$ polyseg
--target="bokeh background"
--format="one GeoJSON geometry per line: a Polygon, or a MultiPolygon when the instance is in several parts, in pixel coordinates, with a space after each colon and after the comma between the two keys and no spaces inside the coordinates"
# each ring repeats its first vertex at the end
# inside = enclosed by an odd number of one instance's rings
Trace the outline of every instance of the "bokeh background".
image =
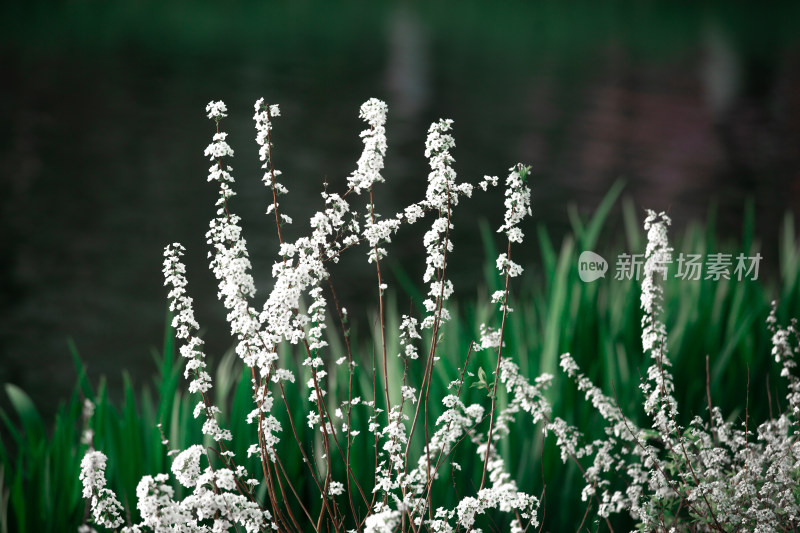
{"type": "MultiPolygon", "coordinates": [[[[774,262],[782,215],[800,208],[800,4],[792,2],[476,2],[471,0],[431,2],[192,2],[168,1],[104,2],[79,0],[68,2],[5,2],[0,22],[0,381],[21,385],[46,414],[70,391],[75,378],[68,342],[71,338],[93,378],[106,374],[113,392],[126,369],[137,383],[146,383],[155,370],[152,354],[163,338],[167,303],[160,270],[163,246],[176,240],[186,245],[190,289],[211,355],[220,355],[232,344],[206,258],[205,229],[214,211],[215,187],[205,182],[209,163],[201,155],[214,130],[203,111],[208,100],[225,100],[238,194],[232,208],[243,217],[259,290],[265,296],[276,249],[275,230],[265,212],[270,196],[261,183],[252,118],[254,101],[262,96],[283,110],[274,128],[275,162],[292,194],[282,204],[296,222],[287,229],[294,238],[307,227],[307,217],[321,206],[320,187],[341,190],[360,153],[358,106],[370,96],[389,103],[387,178],[377,197],[383,213],[391,214],[423,195],[427,170],[423,153],[427,127],[436,118],[454,118],[456,168],[461,179],[475,183],[485,174],[504,176],[516,161],[533,165],[534,224],[544,224],[557,241],[569,228],[568,205],[590,214],[615,181],[622,178],[637,208],[668,209],[677,226],[712,217],[721,236],[739,236],[746,204],[752,206],[767,273],[774,262]]],[[[501,191],[467,203],[457,217],[455,281],[473,297],[475,266],[485,262],[478,220],[498,221],[501,191]]],[[[402,233],[392,253],[393,266],[416,276],[424,264],[420,234],[402,233]]],[[[348,263],[339,276],[345,300],[358,305],[364,297],[360,266],[348,263]]],[[[537,245],[530,239],[524,260],[535,271],[537,245]]],[[[605,239],[616,236],[613,218],[605,239]]]]}

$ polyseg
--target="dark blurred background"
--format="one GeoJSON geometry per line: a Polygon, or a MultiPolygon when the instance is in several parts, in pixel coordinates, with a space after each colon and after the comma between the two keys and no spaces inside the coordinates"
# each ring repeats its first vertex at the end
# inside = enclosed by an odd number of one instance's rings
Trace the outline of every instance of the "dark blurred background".
{"type": "MultiPolygon", "coordinates": [[[[93,377],[106,373],[113,390],[125,368],[140,385],[156,370],[151,352],[161,344],[167,307],[160,269],[164,245],[178,240],[187,247],[188,278],[210,354],[221,354],[232,344],[213,278],[207,270],[205,231],[214,211],[215,187],[205,182],[209,164],[201,155],[214,130],[203,111],[208,100],[224,99],[230,112],[224,126],[237,156],[232,160],[238,193],[232,207],[242,218],[262,298],[270,288],[269,268],[276,252],[275,229],[264,212],[271,197],[261,183],[252,118],[254,101],[261,96],[282,107],[274,129],[275,161],[291,194],[282,204],[296,222],[286,230],[295,239],[322,203],[318,194],[324,181],[339,191],[361,152],[358,106],[372,96],[389,103],[389,151],[378,201],[387,215],[422,196],[428,171],[423,153],[427,127],[436,118],[454,118],[456,168],[461,179],[475,183],[485,174],[504,176],[516,161],[533,165],[534,217],[557,239],[569,229],[568,204],[589,215],[616,179],[623,178],[637,208],[669,209],[678,227],[705,218],[712,203],[721,235],[740,235],[745,203],[751,199],[766,269],[774,258],[783,213],[800,208],[800,5],[795,2],[499,2],[194,2],[168,1],[104,2],[79,0],[67,2],[5,2],[0,13],[0,382],[12,381],[27,390],[46,414],[70,391],[75,377],[67,341],[72,338],[93,377]]],[[[485,259],[476,221],[485,216],[494,226],[501,215],[501,191],[468,203],[456,218],[456,277],[462,285],[485,259]]],[[[422,268],[420,235],[404,232],[391,256],[413,274],[422,268]]],[[[346,301],[360,301],[355,288],[361,271],[346,267],[339,278],[346,301]]],[[[525,261],[535,261],[535,231],[529,231],[525,261]]]]}

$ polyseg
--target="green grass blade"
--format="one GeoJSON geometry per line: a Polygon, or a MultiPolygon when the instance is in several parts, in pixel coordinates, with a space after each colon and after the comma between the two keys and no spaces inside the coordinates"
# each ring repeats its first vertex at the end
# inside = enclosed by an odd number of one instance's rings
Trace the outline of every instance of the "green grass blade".
{"type": "Polygon", "coordinates": [[[630,252],[643,249],[642,240],[642,232],[641,225],[637,211],[633,201],[630,197],[623,198],[623,219],[626,236],[630,252]]]}
{"type": "Polygon", "coordinates": [[[15,385],[7,383],[5,389],[10,401],[16,412],[22,424],[22,426],[28,440],[40,440],[44,439],[45,431],[43,420],[30,398],[22,389],[15,385]]]}
{"type": "Polygon", "coordinates": [[[596,246],[601,230],[605,226],[608,215],[620,196],[625,187],[625,182],[622,180],[616,180],[602,200],[591,220],[586,227],[581,242],[583,250],[592,249],[596,246]]]}

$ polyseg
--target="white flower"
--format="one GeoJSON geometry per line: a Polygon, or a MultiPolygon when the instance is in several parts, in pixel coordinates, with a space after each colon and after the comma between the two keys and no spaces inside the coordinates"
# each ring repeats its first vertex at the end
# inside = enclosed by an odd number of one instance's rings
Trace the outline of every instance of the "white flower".
{"type": "Polygon", "coordinates": [[[489,328],[483,322],[480,326],[480,350],[492,348],[497,349],[501,346],[501,332],[499,328],[489,328]]]}
{"type": "Polygon", "coordinates": [[[498,182],[498,176],[489,176],[487,174],[479,184],[482,190],[487,191],[489,186],[497,186],[498,182]]]}
{"type": "Polygon", "coordinates": [[[201,473],[200,466],[200,459],[204,454],[204,448],[200,445],[193,445],[177,455],[173,461],[172,467],[172,471],[179,483],[186,487],[194,487],[201,473]]]}
{"type": "Polygon", "coordinates": [[[83,483],[83,498],[90,498],[93,494],[106,485],[105,472],[107,457],[102,452],[96,451],[88,451],[81,461],[81,468],[80,479],[83,483]]]}
{"type": "Polygon", "coordinates": [[[340,495],[344,493],[344,485],[340,482],[335,481],[331,481],[328,490],[328,494],[333,497],[340,495]]]}
{"type": "Polygon", "coordinates": [[[348,179],[348,186],[354,190],[357,194],[370,188],[374,183],[385,181],[381,175],[384,164],[384,159],[387,145],[386,141],[385,128],[386,117],[388,108],[384,102],[373,98],[364,103],[361,108],[359,116],[369,124],[370,128],[360,133],[364,143],[364,149],[357,164],[357,168],[348,179]]]}
{"type": "Polygon", "coordinates": [[[387,509],[383,511],[369,515],[365,521],[365,533],[393,533],[396,527],[399,525],[401,516],[400,512],[393,510],[387,509]]]}
{"type": "Polygon", "coordinates": [[[113,492],[106,488],[105,470],[107,458],[102,452],[90,450],[83,458],[81,462],[81,472],[79,478],[83,484],[82,497],[90,499],[91,505],[92,517],[95,524],[105,527],[112,528],[119,528],[124,520],[122,516],[123,509],[113,492]]]}
{"type": "Polygon", "coordinates": [[[517,277],[523,272],[523,268],[518,264],[512,261],[508,258],[506,253],[501,253],[498,257],[496,261],[496,267],[501,273],[506,274],[511,277],[517,277]]]}
{"type": "Polygon", "coordinates": [[[531,216],[531,195],[530,190],[525,183],[523,179],[523,174],[526,176],[530,169],[519,164],[510,169],[510,173],[506,180],[505,203],[506,211],[504,217],[504,223],[498,230],[499,233],[505,231],[512,242],[521,242],[514,239],[521,238],[521,232],[518,233],[513,231],[526,215],[531,216]]]}
{"type": "Polygon", "coordinates": [[[223,101],[218,101],[216,102],[212,101],[206,106],[206,110],[208,118],[218,120],[227,116],[227,109],[223,101]]]}
{"type": "MultiPolygon", "coordinates": [[[[261,168],[265,170],[261,180],[269,187],[273,189],[273,203],[268,206],[267,214],[278,208],[277,194],[288,194],[287,188],[276,180],[282,174],[280,170],[275,169],[272,157],[273,142],[271,142],[272,118],[280,115],[279,105],[266,105],[261,97],[254,105],[255,113],[253,117],[256,125],[256,141],[259,146],[259,159],[263,162],[261,168]]],[[[279,219],[288,225],[293,221],[290,217],[281,213],[279,219]]]]}

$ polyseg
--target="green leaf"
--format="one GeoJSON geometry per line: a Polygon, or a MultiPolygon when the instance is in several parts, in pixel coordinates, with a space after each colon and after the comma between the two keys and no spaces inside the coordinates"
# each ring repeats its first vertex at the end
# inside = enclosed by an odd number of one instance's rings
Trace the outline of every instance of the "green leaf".
{"type": "Polygon", "coordinates": [[[530,166],[525,166],[519,163],[518,168],[520,176],[520,177],[523,182],[527,182],[532,167],[530,166]]]}
{"type": "Polygon", "coordinates": [[[581,244],[584,250],[592,249],[596,246],[599,235],[613,206],[617,201],[625,185],[624,181],[617,179],[604,197],[591,220],[584,230],[581,244]]]}
{"type": "Polygon", "coordinates": [[[29,440],[40,440],[44,438],[45,433],[44,424],[41,417],[29,396],[21,389],[15,385],[9,383],[5,385],[5,389],[11,403],[18,415],[22,424],[24,432],[29,440]]]}

